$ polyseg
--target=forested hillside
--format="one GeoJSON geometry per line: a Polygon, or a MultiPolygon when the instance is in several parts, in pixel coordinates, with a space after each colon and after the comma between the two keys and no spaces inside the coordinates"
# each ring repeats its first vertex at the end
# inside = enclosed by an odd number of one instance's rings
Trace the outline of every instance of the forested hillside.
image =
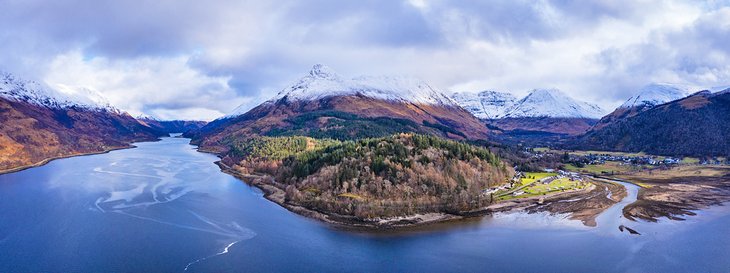
{"type": "Polygon", "coordinates": [[[650,154],[688,156],[725,156],[730,155],[730,102],[730,92],[726,91],[718,93],[702,92],[683,99],[664,104],[628,117],[615,120],[600,127],[595,127],[567,147],[577,149],[618,151],[633,152],[645,152],[650,154]]]}
{"type": "Polygon", "coordinates": [[[287,202],[316,210],[362,218],[410,215],[417,213],[437,212],[460,213],[486,206],[491,202],[490,196],[482,193],[484,189],[507,182],[514,172],[488,149],[432,136],[413,134],[399,134],[388,137],[370,138],[354,141],[341,141],[303,137],[266,137],[228,143],[232,146],[228,157],[224,159],[241,173],[272,175],[286,192],[287,202]]]}

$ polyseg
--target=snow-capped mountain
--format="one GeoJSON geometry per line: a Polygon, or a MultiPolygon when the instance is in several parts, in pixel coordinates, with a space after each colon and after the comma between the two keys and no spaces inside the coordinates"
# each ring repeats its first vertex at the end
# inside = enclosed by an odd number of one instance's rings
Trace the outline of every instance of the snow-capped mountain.
{"type": "Polygon", "coordinates": [[[636,95],[630,98],[618,108],[625,108],[644,107],[646,106],[651,107],[668,102],[684,98],[690,94],[690,90],[686,87],[675,85],[655,83],[652,83],[641,88],[636,95]]]}
{"type": "Polygon", "coordinates": [[[359,95],[372,98],[393,101],[400,101],[425,104],[457,105],[441,91],[431,86],[427,83],[417,78],[397,76],[363,76],[351,79],[344,78],[325,65],[318,64],[313,66],[309,74],[302,78],[296,83],[280,91],[271,101],[277,101],[285,97],[289,100],[315,100],[333,96],[359,95]]]}
{"type": "Polygon", "coordinates": [[[88,153],[96,153],[129,146],[131,142],[154,140],[166,134],[140,122],[129,115],[114,108],[98,93],[88,89],[71,88],[61,85],[54,89],[38,82],[23,80],[9,73],[0,73],[0,129],[0,150],[3,154],[0,158],[0,172],[31,166],[52,158],[70,156],[88,153]]]}
{"type": "Polygon", "coordinates": [[[557,89],[535,89],[528,95],[507,109],[502,117],[507,118],[540,117],[567,118],[579,118],[600,119],[606,112],[596,105],[591,104],[573,99],[557,89]]]}
{"type": "Polygon", "coordinates": [[[0,97],[11,100],[29,103],[50,108],[63,108],[76,107],[80,108],[104,110],[114,112],[119,112],[119,110],[111,105],[107,99],[97,92],[86,88],[71,88],[67,86],[61,85],[54,89],[44,84],[34,81],[21,79],[10,73],[4,72],[0,72],[0,97]]]}
{"type": "Polygon", "coordinates": [[[195,143],[215,149],[226,149],[222,141],[231,135],[242,136],[267,135],[302,135],[343,140],[383,136],[406,132],[435,135],[455,139],[486,139],[489,131],[485,124],[471,114],[442,92],[421,80],[407,77],[371,76],[346,79],[323,65],[315,65],[308,74],[292,85],[285,88],[273,98],[248,110],[246,106],[238,107],[233,113],[209,123],[201,129],[186,134],[195,143]]]}
{"type": "Polygon", "coordinates": [[[504,115],[504,111],[513,105],[517,99],[512,94],[508,93],[487,90],[478,93],[462,92],[453,93],[451,98],[464,108],[480,119],[494,119],[502,117],[504,115]]]}

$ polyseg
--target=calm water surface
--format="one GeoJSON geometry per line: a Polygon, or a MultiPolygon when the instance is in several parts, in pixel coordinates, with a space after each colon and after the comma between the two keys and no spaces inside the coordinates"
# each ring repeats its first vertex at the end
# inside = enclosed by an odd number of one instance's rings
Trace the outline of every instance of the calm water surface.
{"type": "Polygon", "coordinates": [[[515,214],[501,214],[457,224],[441,225],[418,231],[391,233],[360,233],[337,230],[294,214],[264,199],[261,192],[220,171],[214,163],[216,156],[196,152],[187,139],[166,138],[159,142],[139,143],[136,149],[120,150],[106,154],[57,160],[41,167],[0,176],[0,272],[279,272],[360,272],[364,271],[431,272],[588,272],[730,272],[730,213],[726,207],[715,207],[685,221],[663,221],[658,224],[629,222],[621,217],[620,207],[635,199],[637,188],[629,185],[630,196],[600,216],[598,228],[589,228],[559,216],[515,214]],[[619,232],[618,227],[622,222],[642,233],[639,237],[619,232]]]}

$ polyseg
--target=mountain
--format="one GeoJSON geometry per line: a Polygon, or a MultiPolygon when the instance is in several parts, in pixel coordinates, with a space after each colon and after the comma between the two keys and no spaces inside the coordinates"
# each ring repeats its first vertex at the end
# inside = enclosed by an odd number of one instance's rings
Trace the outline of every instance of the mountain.
{"type": "Polygon", "coordinates": [[[676,85],[653,83],[639,89],[635,95],[631,97],[625,102],[611,113],[601,118],[595,126],[598,129],[602,128],[622,119],[633,116],[637,114],[650,109],[658,105],[683,98],[690,94],[687,88],[676,85]]]}
{"type": "Polygon", "coordinates": [[[149,127],[162,132],[170,134],[171,133],[184,133],[193,130],[197,130],[201,128],[207,124],[207,122],[203,121],[173,120],[159,120],[151,117],[141,116],[136,118],[141,123],[149,127]]]}
{"type": "Polygon", "coordinates": [[[568,146],[575,149],[606,150],[632,152],[645,152],[650,154],[684,156],[730,156],[730,138],[726,137],[730,134],[730,89],[716,93],[705,91],[696,93],[687,97],[654,106],[613,120],[600,127],[596,126],[568,146]]]}
{"type": "Polygon", "coordinates": [[[513,105],[505,110],[503,118],[545,117],[558,118],[572,118],[599,119],[605,114],[604,110],[595,105],[575,100],[557,89],[535,89],[522,99],[518,101],[513,105]]]}
{"type": "Polygon", "coordinates": [[[653,107],[657,105],[683,98],[690,94],[686,88],[674,85],[654,83],[642,87],[639,91],[638,94],[630,98],[623,104],[619,108],[649,107],[653,107]]]}
{"type": "Polygon", "coordinates": [[[483,119],[494,119],[501,118],[504,114],[505,110],[511,107],[517,100],[512,94],[494,91],[483,91],[478,93],[460,92],[452,94],[451,98],[458,103],[458,104],[478,118],[483,119]]]}
{"type": "Polygon", "coordinates": [[[308,74],[292,85],[285,88],[273,98],[244,113],[236,112],[210,123],[199,130],[185,134],[193,138],[193,142],[215,150],[227,149],[224,144],[234,138],[262,135],[273,136],[304,135],[319,138],[330,138],[342,140],[385,136],[401,132],[411,132],[436,135],[456,139],[486,139],[488,129],[475,117],[458,105],[441,91],[418,79],[405,77],[361,77],[350,79],[343,78],[326,66],[316,64],[308,74]]]}
{"type": "Polygon", "coordinates": [[[5,172],[42,163],[50,159],[88,153],[97,153],[119,148],[130,147],[129,143],[137,141],[154,140],[165,134],[140,123],[129,115],[111,106],[101,95],[89,89],[73,90],[66,88],[57,91],[37,82],[20,79],[9,73],[2,72],[0,76],[0,172],[5,172]]]}
{"type": "Polygon", "coordinates": [[[522,99],[516,100],[509,94],[494,92],[482,92],[477,97],[486,98],[482,100],[459,93],[454,99],[477,116],[488,116],[485,120],[489,128],[500,132],[495,135],[495,139],[501,142],[512,143],[526,143],[530,145],[547,145],[551,143],[559,142],[568,137],[582,134],[594,125],[604,112],[599,106],[575,100],[557,89],[535,89],[522,99]],[[490,114],[482,115],[487,108],[490,114]]]}

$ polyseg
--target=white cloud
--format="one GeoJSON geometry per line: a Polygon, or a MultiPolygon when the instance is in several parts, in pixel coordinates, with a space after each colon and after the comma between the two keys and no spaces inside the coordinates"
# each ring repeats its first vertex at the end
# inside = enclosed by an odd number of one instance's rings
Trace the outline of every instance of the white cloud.
{"type": "Polygon", "coordinates": [[[27,74],[37,73],[49,83],[88,87],[104,94],[117,106],[130,111],[171,117],[199,115],[207,119],[231,110],[240,102],[252,106],[269,98],[302,75],[315,63],[325,63],[346,75],[375,74],[404,74],[423,78],[437,86],[453,91],[506,90],[523,96],[531,88],[556,87],[579,99],[594,102],[608,109],[615,107],[642,85],[653,81],[676,82],[698,85],[729,85],[730,81],[727,2],[678,0],[552,1],[477,1],[407,0],[340,1],[328,0],[296,1],[159,1],[152,4],[132,1],[82,2],[77,0],[45,1],[11,1],[0,18],[0,64],[27,74]]]}
{"type": "Polygon", "coordinates": [[[211,120],[234,108],[246,99],[236,97],[236,93],[228,84],[229,77],[213,77],[202,74],[188,65],[188,56],[168,57],[145,57],[133,59],[113,60],[102,57],[84,58],[79,51],[73,51],[58,56],[52,60],[44,79],[51,86],[63,85],[67,88],[86,88],[100,92],[114,105],[134,115],[145,114],[167,119],[174,118],[190,118],[211,120]]]}

